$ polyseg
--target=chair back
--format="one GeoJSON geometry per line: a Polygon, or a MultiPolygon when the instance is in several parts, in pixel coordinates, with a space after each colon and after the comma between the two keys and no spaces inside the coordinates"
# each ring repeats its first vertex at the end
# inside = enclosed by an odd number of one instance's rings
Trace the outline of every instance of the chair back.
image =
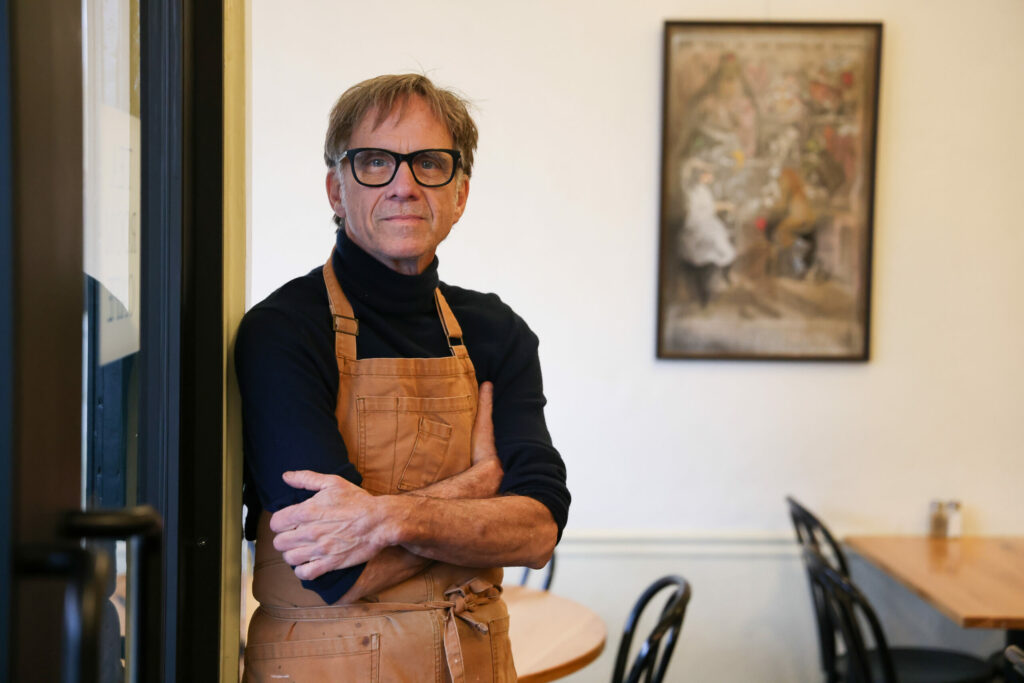
{"type": "Polygon", "coordinates": [[[540,570],[533,570],[528,567],[524,567],[522,573],[519,583],[522,586],[526,586],[530,577],[535,571],[539,572],[543,572],[541,580],[542,589],[545,591],[549,590],[553,579],[556,562],[556,555],[553,553],[548,563],[540,570]]]}
{"type": "Polygon", "coordinates": [[[673,653],[691,593],[689,582],[679,576],[669,575],[656,580],[639,597],[627,618],[618,651],[611,683],[639,683],[642,675],[644,683],[660,683],[663,679],[670,659],[673,653]],[[656,624],[641,645],[627,673],[627,662],[637,624],[647,604],[660,592],[668,587],[671,591],[656,624]]]}
{"type": "Polygon", "coordinates": [[[790,495],[786,499],[798,541],[804,547],[811,547],[827,560],[832,567],[846,576],[850,575],[847,558],[840,545],[822,521],[790,495]]]}
{"type": "MultiPolygon", "coordinates": [[[[792,497],[788,495],[786,499],[798,542],[803,549],[813,551],[823,558],[828,557],[828,565],[845,576],[849,576],[848,563],[844,552],[829,530],[820,519],[792,497]]],[[[816,583],[807,566],[808,578],[818,635],[821,669],[825,673],[828,683],[836,683],[839,679],[836,663],[837,659],[835,633],[836,629],[830,620],[821,587],[816,583]]]]}
{"type": "Polygon", "coordinates": [[[828,620],[834,625],[845,647],[846,671],[842,681],[852,683],[898,683],[890,651],[878,617],[865,596],[852,582],[849,577],[836,570],[826,558],[812,548],[804,547],[804,557],[813,584],[819,587],[824,599],[828,620]],[[869,654],[869,643],[864,631],[865,624],[873,643],[876,666],[872,668],[872,658],[869,654]]]}
{"type": "Polygon", "coordinates": [[[1024,650],[1015,645],[1009,645],[1005,650],[1005,655],[1006,659],[1014,668],[1019,675],[1024,677],[1024,650]]]}

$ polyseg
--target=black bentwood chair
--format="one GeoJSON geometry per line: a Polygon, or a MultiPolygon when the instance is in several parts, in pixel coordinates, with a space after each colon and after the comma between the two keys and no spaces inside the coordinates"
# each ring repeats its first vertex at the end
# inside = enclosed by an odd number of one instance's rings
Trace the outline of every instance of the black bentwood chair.
{"type": "Polygon", "coordinates": [[[641,595],[627,618],[620,643],[611,683],[639,683],[642,676],[645,683],[661,683],[674,650],[687,606],[691,596],[691,589],[687,580],[675,575],[669,575],[655,581],[641,595]],[[644,609],[654,596],[666,588],[672,589],[655,626],[641,645],[630,669],[626,675],[626,666],[638,620],[644,609]]]}
{"type": "MultiPolygon", "coordinates": [[[[788,495],[786,499],[795,530],[797,539],[803,549],[812,549],[827,560],[831,568],[845,577],[849,577],[848,561],[840,545],[820,519],[792,497],[788,495]]],[[[822,590],[814,581],[807,566],[808,577],[818,634],[821,667],[828,683],[836,683],[840,680],[836,664],[837,658],[835,629],[829,619],[822,590]]]]}
{"type": "Polygon", "coordinates": [[[805,548],[803,552],[814,583],[820,587],[831,623],[836,624],[837,632],[847,652],[836,660],[841,679],[845,683],[988,683],[997,679],[992,666],[983,660],[965,653],[931,648],[890,648],[876,614],[867,599],[848,577],[835,570],[821,554],[810,548],[805,548]],[[869,648],[864,630],[865,624],[875,647],[869,648]]]}
{"type": "Polygon", "coordinates": [[[1013,667],[1019,676],[1024,677],[1024,651],[1019,646],[1011,645],[1005,649],[1005,658],[1013,667]]]}

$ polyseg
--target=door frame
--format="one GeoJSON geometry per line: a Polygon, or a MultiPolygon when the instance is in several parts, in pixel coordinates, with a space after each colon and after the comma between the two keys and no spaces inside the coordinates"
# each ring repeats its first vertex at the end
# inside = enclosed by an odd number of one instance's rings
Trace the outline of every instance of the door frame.
{"type": "Polygon", "coordinates": [[[240,485],[225,476],[231,456],[225,452],[226,337],[224,319],[224,123],[224,8],[220,2],[180,0],[168,3],[141,3],[142,63],[142,214],[143,225],[142,335],[147,335],[141,354],[141,381],[146,388],[140,412],[140,470],[148,472],[139,483],[140,499],[153,505],[164,517],[166,578],[163,609],[164,681],[218,681],[224,661],[237,656],[237,646],[225,650],[223,634],[233,624],[222,608],[223,596],[239,590],[225,575],[222,557],[240,548],[240,525],[237,539],[226,532],[225,502],[240,485]]]}
{"type": "MultiPolygon", "coordinates": [[[[225,343],[223,331],[224,252],[223,191],[223,3],[200,0],[180,0],[184,7],[183,40],[183,202],[182,231],[180,455],[178,467],[179,496],[177,542],[178,560],[177,681],[216,681],[220,678],[222,617],[222,553],[226,540],[222,523],[224,493],[224,441],[225,343]]],[[[234,545],[240,548],[240,529],[234,545]]]]}
{"type": "Polygon", "coordinates": [[[181,380],[181,324],[184,118],[183,37],[183,4],[179,2],[153,3],[140,3],[141,223],[141,296],[140,337],[147,342],[141,345],[139,359],[140,387],[139,424],[139,499],[152,505],[164,519],[163,547],[164,567],[162,582],[164,589],[158,614],[162,623],[142,626],[156,629],[162,641],[162,681],[177,681],[179,593],[179,479],[181,380]]]}

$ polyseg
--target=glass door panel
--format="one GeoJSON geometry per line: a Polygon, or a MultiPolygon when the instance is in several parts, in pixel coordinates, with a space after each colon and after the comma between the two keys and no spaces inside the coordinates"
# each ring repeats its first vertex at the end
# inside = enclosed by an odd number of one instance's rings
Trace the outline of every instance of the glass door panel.
{"type": "MultiPolygon", "coordinates": [[[[85,295],[82,343],[83,375],[82,504],[86,510],[122,509],[137,504],[140,319],[140,217],[141,189],[139,8],[137,0],[84,0],[82,15],[84,202],[83,208],[85,295]]],[[[130,624],[135,618],[132,591],[128,541],[99,538],[88,543],[107,552],[115,561],[115,573],[107,588],[99,647],[100,681],[135,680],[130,624]]]]}

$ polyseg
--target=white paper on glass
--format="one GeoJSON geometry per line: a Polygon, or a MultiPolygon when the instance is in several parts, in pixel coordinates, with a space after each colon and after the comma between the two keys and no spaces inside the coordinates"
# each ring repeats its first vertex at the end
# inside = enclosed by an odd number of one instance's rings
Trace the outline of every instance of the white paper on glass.
{"type": "Polygon", "coordinates": [[[131,115],[130,48],[129,3],[125,0],[92,0],[88,5],[85,87],[85,200],[84,271],[100,284],[98,307],[99,363],[106,364],[139,350],[140,277],[139,238],[140,180],[140,126],[138,117],[131,115]]]}

